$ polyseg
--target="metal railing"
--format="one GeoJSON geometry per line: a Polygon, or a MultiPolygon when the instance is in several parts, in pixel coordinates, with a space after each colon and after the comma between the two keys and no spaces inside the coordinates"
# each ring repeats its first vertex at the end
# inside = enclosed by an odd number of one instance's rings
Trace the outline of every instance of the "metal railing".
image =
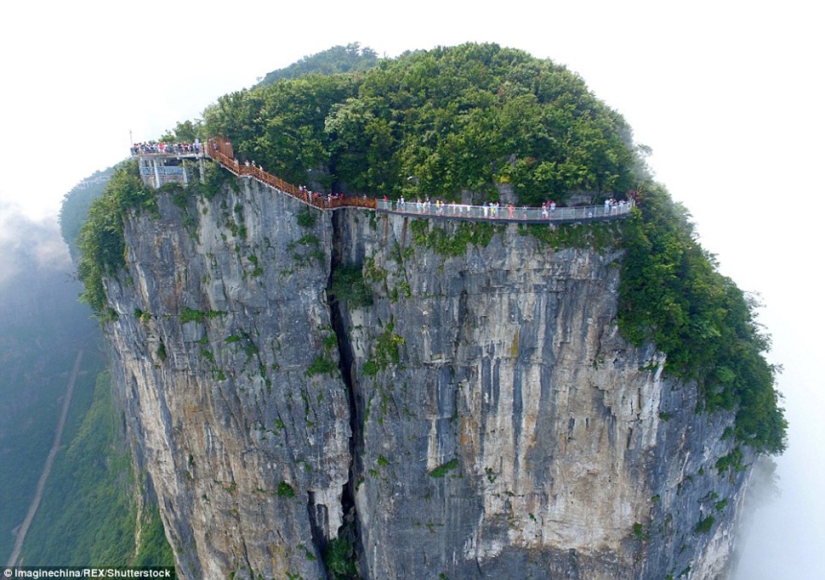
{"type": "Polygon", "coordinates": [[[201,145],[196,148],[192,147],[187,149],[182,147],[170,146],[163,149],[139,147],[132,147],[129,154],[133,157],[168,158],[168,157],[181,158],[200,158],[204,156],[204,147],[201,145]]]}
{"type": "Polygon", "coordinates": [[[376,199],[363,196],[339,196],[325,195],[295,186],[253,165],[241,164],[236,158],[227,156],[223,151],[227,149],[225,143],[214,138],[209,140],[206,149],[207,155],[232,173],[240,177],[253,178],[275,189],[308,205],[324,210],[351,207],[370,209],[376,209],[376,199]]]}
{"type": "Polygon", "coordinates": [[[155,167],[145,166],[139,168],[141,176],[153,176],[157,170],[158,175],[183,175],[184,170],[183,166],[159,166],[155,167]]]}
{"type": "Polygon", "coordinates": [[[598,221],[626,216],[635,205],[633,200],[624,201],[609,205],[565,207],[538,207],[475,205],[452,203],[442,203],[378,200],[376,210],[389,213],[427,217],[504,222],[525,222],[534,223],[557,222],[598,221]]]}
{"type": "Polygon", "coordinates": [[[205,148],[206,155],[237,176],[255,179],[275,189],[308,205],[324,210],[352,207],[376,210],[380,212],[432,218],[457,219],[480,221],[532,223],[600,221],[627,216],[635,205],[633,199],[608,205],[567,207],[535,207],[497,206],[490,205],[482,206],[453,203],[443,203],[379,200],[365,196],[339,196],[325,195],[295,186],[253,165],[239,162],[234,156],[229,142],[219,138],[211,138],[205,148]]]}

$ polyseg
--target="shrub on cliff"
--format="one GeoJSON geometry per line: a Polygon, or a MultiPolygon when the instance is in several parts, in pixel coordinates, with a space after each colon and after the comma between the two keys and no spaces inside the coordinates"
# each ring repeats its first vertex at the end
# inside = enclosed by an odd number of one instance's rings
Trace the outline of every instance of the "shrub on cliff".
{"type": "Polygon", "coordinates": [[[81,228],[78,237],[78,247],[81,253],[81,257],[78,267],[78,276],[85,286],[80,298],[91,307],[98,316],[105,320],[114,314],[108,307],[103,284],[103,276],[114,276],[125,265],[124,218],[127,211],[132,208],[141,208],[145,210],[156,211],[155,192],[143,184],[138,173],[137,162],[129,161],[118,166],[105,188],[102,196],[98,198],[90,205],[88,220],[81,228]]]}

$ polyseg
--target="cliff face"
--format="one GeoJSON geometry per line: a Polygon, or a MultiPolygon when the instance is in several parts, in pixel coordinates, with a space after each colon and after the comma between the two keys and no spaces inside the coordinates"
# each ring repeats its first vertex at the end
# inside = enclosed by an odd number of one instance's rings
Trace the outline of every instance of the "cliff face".
{"type": "Polygon", "coordinates": [[[238,188],[182,209],[160,196],[160,218],[135,216],[126,223],[127,271],[106,288],[119,319],[108,327],[120,383],[129,406],[128,421],[158,493],[166,529],[184,577],[333,577],[346,567],[337,557],[352,541],[363,578],[617,578],[715,578],[727,571],[747,470],[718,472],[715,463],[735,447],[723,434],[733,423],[732,414],[696,414],[697,389],[662,377],[662,357],[652,348],[636,349],[624,342],[615,325],[620,252],[549,248],[511,226],[499,228],[486,245],[469,245],[461,256],[445,257],[414,240],[421,226],[459,236],[459,224],[435,221],[416,224],[406,218],[349,210],[306,216],[302,204],[249,181],[238,181],[238,188]],[[327,297],[334,273],[356,265],[372,295],[371,304],[327,297]]]}

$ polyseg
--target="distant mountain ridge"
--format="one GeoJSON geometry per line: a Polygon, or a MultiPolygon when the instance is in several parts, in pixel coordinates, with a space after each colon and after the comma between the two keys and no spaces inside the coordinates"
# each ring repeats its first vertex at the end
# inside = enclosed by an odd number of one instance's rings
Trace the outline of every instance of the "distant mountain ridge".
{"type": "Polygon", "coordinates": [[[324,51],[306,57],[284,68],[267,73],[255,87],[264,87],[283,79],[295,79],[308,74],[318,74],[325,75],[354,72],[365,71],[377,65],[379,61],[377,53],[369,47],[361,47],[359,43],[351,43],[345,46],[337,45],[324,51]]]}

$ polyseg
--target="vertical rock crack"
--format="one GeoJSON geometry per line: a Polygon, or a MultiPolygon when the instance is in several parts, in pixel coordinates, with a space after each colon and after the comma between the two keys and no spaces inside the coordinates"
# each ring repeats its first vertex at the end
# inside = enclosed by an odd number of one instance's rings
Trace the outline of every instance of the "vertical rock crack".
{"type": "MultiPolygon", "coordinates": [[[[363,561],[363,548],[361,540],[360,526],[355,499],[359,474],[363,472],[362,463],[364,445],[363,436],[363,398],[358,386],[354,363],[354,355],[347,328],[346,303],[330,295],[334,271],[344,265],[343,238],[340,212],[332,212],[332,252],[330,272],[327,289],[331,324],[337,339],[339,354],[339,367],[342,379],[346,387],[351,433],[349,444],[350,459],[349,476],[341,494],[343,524],[337,532],[337,538],[327,542],[322,534],[314,529],[313,534],[317,543],[319,535],[327,574],[330,579],[353,580],[362,578],[359,571],[365,569],[358,563],[363,561]]],[[[313,528],[317,527],[313,519],[313,528]]]]}

